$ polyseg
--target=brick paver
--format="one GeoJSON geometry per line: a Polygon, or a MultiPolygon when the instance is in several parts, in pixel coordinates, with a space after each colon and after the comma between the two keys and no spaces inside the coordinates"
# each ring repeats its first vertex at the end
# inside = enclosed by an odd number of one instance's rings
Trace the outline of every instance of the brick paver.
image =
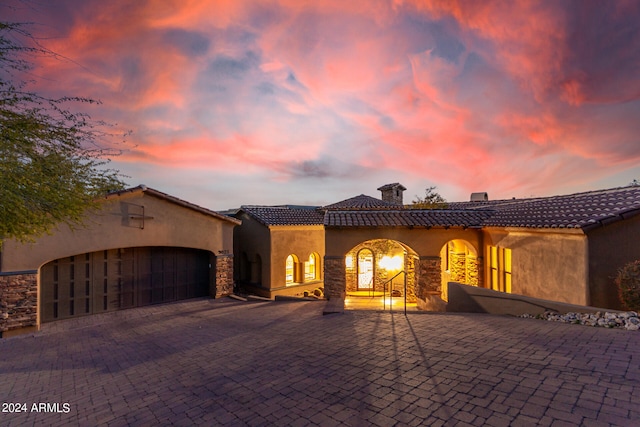
{"type": "Polygon", "coordinates": [[[5,412],[11,403],[27,406],[26,413],[0,412],[0,425],[218,425],[259,426],[406,425],[487,426],[534,425],[640,425],[640,367],[640,333],[498,316],[471,314],[448,314],[353,312],[323,316],[320,302],[247,302],[201,299],[46,324],[39,333],[0,340],[0,392],[5,412]],[[40,412],[31,409],[39,403],[50,404],[40,412]]]}

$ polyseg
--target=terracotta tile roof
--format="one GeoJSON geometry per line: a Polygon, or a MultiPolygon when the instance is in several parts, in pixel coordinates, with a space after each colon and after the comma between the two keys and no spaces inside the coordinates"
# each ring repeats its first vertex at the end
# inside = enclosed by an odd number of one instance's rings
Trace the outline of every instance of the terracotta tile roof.
{"type": "Polygon", "coordinates": [[[333,204],[322,207],[326,210],[358,210],[397,209],[402,208],[395,204],[362,194],[333,204]]]}
{"type": "Polygon", "coordinates": [[[317,207],[283,206],[242,206],[241,210],[245,212],[261,223],[268,226],[273,225],[323,225],[324,212],[317,207]]]}
{"type": "Polygon", "coordinates": [[[362,227],[375,226],[474,227],[488,226],[534,228],[579,228],[587,230],[626,218],[640,213],[640,186],[624,187],[558,196],[521,199],[514,199],[448,203],[446,209],[432,210],[395,209],[387,207],[382,210],[367,210],[339,212],[328,211],[325,220],[325,226],[357,226],[362,227]]]}
{"type": "Polygon", "coordinates": [[[448,203],[446,209],[413,209],[405,208],[365,195],[360,195],[322,208],[293,206],[243,206],[242,210],[266,225],[323,225],[330,227],[478,227],[567,228],[587,230],[629,217],[640,213],[640,186],[636,186],[586,192],[568,195],[521,199],[514,199],[448,203]]]}
{"type": "Polygon", "coordinates": [[[634,186],[594,191],[568,195],[494,202],[489,209],[495,213],[482,224],[488,226],[536,228],[575,228],[590,229],[640,213],[640,187],[634,186]]]}
{"type": "Polygon", "coordinates": [[[342,211],[327,211],[324,223],[327,227],[444,227],[480,227],[485,219],[491,216],[493,212],[468,210],[421,210],[405,209],[403,210],[394,210],[358,211],[354,210],[342,211]]]}

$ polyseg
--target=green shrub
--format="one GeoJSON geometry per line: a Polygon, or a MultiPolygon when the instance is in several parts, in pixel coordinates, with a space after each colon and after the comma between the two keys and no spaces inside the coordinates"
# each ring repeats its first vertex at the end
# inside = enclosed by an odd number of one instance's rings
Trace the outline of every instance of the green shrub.
{"type": "Polygon", "coordinates": [[[618,288],[620,300],[626,309],[636,311],[636,312],[640,311],[640,259],[627,264],[618,270],[618,273],[615,282],[618,288]]]}

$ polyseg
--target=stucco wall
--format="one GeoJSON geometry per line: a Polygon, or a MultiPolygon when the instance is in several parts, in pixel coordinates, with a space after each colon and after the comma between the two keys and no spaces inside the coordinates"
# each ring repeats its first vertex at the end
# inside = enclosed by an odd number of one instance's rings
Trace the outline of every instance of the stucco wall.
{"type": "MultiPolygon", "coordinates": [[[[242,275],[241,269],[245,267],[241,259],[242,254],[245,253],[249,262],[256,262],[259,255],[260,265],[260,277],[252,281],[248,278],[242,280],[246,283],[251,282],[264,288],[269,288],[271,281],[270,275],[271,269],[270,261],[271,253],[270,234],[268,228],[251,217],[243,211],[238,217],[242,222],[241,226],[236,227],[234,234],[234,253],[236,258],[234,263],[235,267],[235,277],[240,284],[242,275]]],[[[245,274],[250,277],[250,271],[245,274]]]]}
{"type": "MultiPolygon", "coordinates": [[[[485,244],[512,249],[512,293],[550,300],[581,305],[590,305],[588,287],[587,243],[586,236],[580,231],[561,231],[517,229],[484,229],[485,237],[485,244]]],[[[485,282],[489,288],[490,264],[485,264],[485,282]]],[[[489,263],[488,248],[485,248],[485,261],[489,263]]]]}
{"type": "Polygon", "coordinates": [[[140,191],[109,197],[102,203],[99,211],[88,214],[84,225],[73,230],[63,224],[50,235],[46,235],[36,239],[34,243],[21,243],[10,240],[3,242],[2,258],[0,268],[4,271],[35,270],[48,261],[84,253],[107,249],[148,246],[170,246],[209,250],[215,254],[233,253],[233,223],[198,212],[140,191]],[[140,216],[143,212],[146,217],[143,222],[140,216]]]}
{"type": "Polygon", "coordinates": [[[618,269],[629,262],[640,259],[640,215],[625,220],[612,223],[603,227],[597,228],[586,233],[589,243],[589,285],[592,305],[609,308],[618,309],[622,308],[614,281],[618,269]]]}
{"type": "Polygon", "coordinates": [[[326,254],[330,256],[344,256],[355,246],[365,241],[373,239],[388,239],[395,240],[406,245],[420,256],[430,256],[439,257],[442,248],[449,240],[462,239],[471,244],[476,250],[481,251],[482,232],[476,229],[448,228],[450,229],[436,228],[427,229],[421,228],[392,228],[326,228],[326,254]]]}
{"type": "MultiPolygon", "coordinates": [[[[308,261],[310,255],[315,252],[318,256],[317,263],[317,279],[314,283],[323,281],[323,263],[325,252],[325,235],[324,226],[320,225],[313,226],[274,226],[270,227],[271,239],[271,260],[270,289],[276,289],[281,288],[286,286],[286,276],[285,265],[288,255],[293,254],[297,256],[300,263],[308,261]]],[[[302,275],[304,278],[304,271],[302,275]]]]}

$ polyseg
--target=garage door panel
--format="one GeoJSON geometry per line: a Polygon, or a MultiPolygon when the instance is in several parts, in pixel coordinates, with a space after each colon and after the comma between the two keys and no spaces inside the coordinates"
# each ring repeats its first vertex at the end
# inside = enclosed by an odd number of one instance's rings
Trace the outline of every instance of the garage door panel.
{"type": "Polygon", "coordinates": [[[136,275],[135,264],[134,249],[121,249],[121,271],[120,294],[121,308],[131,308],[137,306],[136,289],[136,285],[135,281],[136,275]]]}
{"type": "Polygon", "coordinates": [[[41,268],[41,315],[44,322],[85,315],[143,306],[208,295],[210,252],[180,248],[146,248],[142,247],[101,251],[58,260],[47,264],[41,268]]]}

